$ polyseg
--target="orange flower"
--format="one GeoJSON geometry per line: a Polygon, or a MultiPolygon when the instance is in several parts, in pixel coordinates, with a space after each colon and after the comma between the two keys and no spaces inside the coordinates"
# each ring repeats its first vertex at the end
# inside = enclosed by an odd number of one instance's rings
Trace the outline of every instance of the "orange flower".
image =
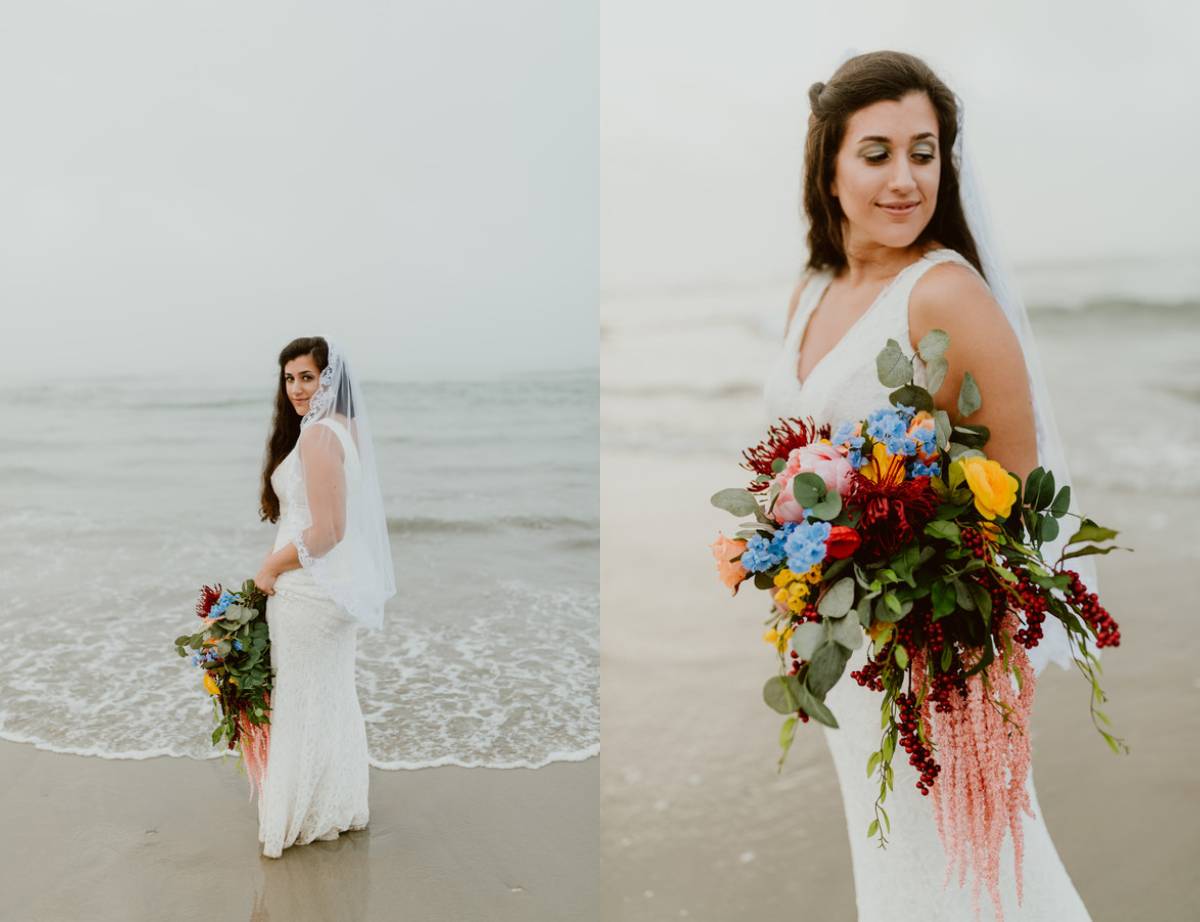
{"type": "Polygon", "coordinates": [[[717,567],[720,578],[725,585],[732,590],[732,594],[736,594],[741,583],[747,578],[749,574],[739,561],[732,559],[740,556],[746,547],[746,541],[739,539],[731,539],[719,533],[717,539],[710,545],[717,567]]]}
{"type": "MultiPolygon", "coordinates": [[[[922,410],[915,414],[908,430],[908,435],[915,438],[914,433],[921,429],[936,431],[936,424],[933,416],[926,411],[922,410]]],[[[927,464],[938,459],[939,453],[936,448],[933,453],[927,453],[921,449],[922,442],[917,439],[917,457],[927,464]]]]}

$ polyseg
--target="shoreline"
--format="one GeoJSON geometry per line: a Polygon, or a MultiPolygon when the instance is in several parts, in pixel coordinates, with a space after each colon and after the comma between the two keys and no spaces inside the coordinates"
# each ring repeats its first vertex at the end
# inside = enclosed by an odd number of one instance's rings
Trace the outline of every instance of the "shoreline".
{"type": "MultiPolygon", "coordinates": [[[[369,760],[370,767],[384,772],[409,771],[447,767],[504,770],[524,769],[537,770],[553,764],[583,762],[599,756],[601,747],[597,743],[580,750],[564,753],[555,752],[540,761],[495,764],[457,760],[451,757],[426,763],[369,760]]],[[[200,762],[215,761],[228,758],[236,760],[237,756],[215,751],[211,755],[201,759],[186,754],[164,751],[114,753],[84,750],[72,747],[60,747],[39,738],[14,734],[0,728],[0,744],[7,743],[31,746],[39,751],[114,761],[146,761],[152,759],[183,759],[200,762]]]]}
{"type": "Polygon", "coordinates": [[[280,859],[264,858],[257,837],[257,804],[249,800],[249,783],[232,762],[165,756],[136,759],[100,758],[45,751],[30,744],[0,740],[0,822],[7,834],[0,846],[0,891],[11,918],[41,922],[85,918],[99,922],[145,922],[225,919],[369,922],[396,918],[474,920],[590,920],[598,919],[599,807],[599,758],[529,768],[497,769],[445,766],[406,770],[372,769],[369,827],[332,840],[287,848],[280,859]]]}

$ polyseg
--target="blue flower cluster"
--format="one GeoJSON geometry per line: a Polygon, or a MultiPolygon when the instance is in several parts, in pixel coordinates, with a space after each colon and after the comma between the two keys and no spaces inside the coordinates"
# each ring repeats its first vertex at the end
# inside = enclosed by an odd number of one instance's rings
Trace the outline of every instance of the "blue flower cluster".
{"type": "Polygon", "coordinates": [[[914,477],[918,476],[927,475],[932,477],[940,475],[940,463],[935,461],[926,466],[920,459],[914,459],[909,474],[914,477]]]}
{"type": "Polygon", "coordinates": [[[831,532],[831,525],[827,522],[805,522],[796,525],[789,531],[783,541],[783,548],[786,554],[788,569],[797,574],[805,572],[825,559],[826,553],[826,543],[831,532]]]}
{"type": "Polygon", "coordinates": [[[223,614],[237,599],[235,595],[224,590],[223,593],[210,610],[209,617],[215,618],[223,614]]]}
{"type": "Polygon", "coordinates": [[[212,646],[204,649],[201,653],[194,654],[191,658],[191,663],[195,666],[206,665],[215,662],[220,661],[220,657],[212,646]]]}
{"type": "Polygon", "coordinates": [[[937,449],[937,440],[936,429],[923,427],[916,430],[913,435],[921,451],[927,455],[932,455],[936,453],[937,449]]]}
{"type": "Polygon", "coordinates": [[[847,456],[847,460],[856,471],[863,463],[861,449],[865,441],[863,436],[854,436],[855,422],[845,421],[840,423],[832,435],[831,440],[834,445],[848,444],[851,449],[847,456]]]}
{"type": "Polygon", "coordinates": [[[916,441],[906,434],[916,408],[901,405],[894,408],[882,408],[872,412],[867,419],[867,434],[877,441],[883,443],[890,455],[908,457],[916,454],[916,441]]]}
{"type": "Polygon", "coordinates": [[[785,546],[789,537],[798,527],[797,523],[789,522],[779,527],[772,538],[768,540],[760,535],[756,535],[750,538],[741,558],[741,564],[748,572],[763,572],[771,569],[783,562],[788,555],[785,546]]]}
{"type": "Polygon", "coordinates": [[[239,652],[243,651],[244,647],[239,640],[235,638],[232,643],[233,649],[239,652]]]}

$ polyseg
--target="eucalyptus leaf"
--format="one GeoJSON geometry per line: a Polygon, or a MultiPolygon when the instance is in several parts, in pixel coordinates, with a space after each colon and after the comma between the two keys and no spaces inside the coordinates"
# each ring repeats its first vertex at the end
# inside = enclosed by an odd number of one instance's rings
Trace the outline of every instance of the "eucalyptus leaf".
{"type": "Polygon", "coordinates": [[[965,418],[971,415],[981,407],[982,401],[978,386],[971,374],[968,370],[964,374],[957,401],[958,409],[960,417],[965,418]]]}
{"type": "Polygon", "coordinates": [[[851,577],[844,577],[832,585],[823,595],[818,605],[818,612],[825,618],[841,618],[849,612],[854,603],[855,587],[855,580],[851,577]]]}
{"type": "Polygon", "coordinates": [[[937,443],[940,449],[944,450],[948,449],[952,426],[947,412],[939,409],[934,412],[935,429],[937,436],[937,443]]]}
{"type": "Polygon", "coordinates": [[[878,379],[885,387],[894,388],[900,387],[911,382],[913,372],[911,360],[903,353],[898,342],[893,339],[888,339],[885,348],[877,355],[876,362],[878,379]]]}
{"type": "Polygon", "coordinates": [[[856,650],[863,645],[864,636],[862,627],[857,617],[845,617],[833,623],[832,636],[833,640],[848,650],[856,650]]]}
{"type": "Polygon", "coordinates": [[[944,357],[939,356],[928,362],[926,368],[926,390],[932,394],[936,394],[943,384],[948,373],[949,365],[944,357]]]}
{"type": "Polygon", "coordinates": [[[838,724],[833,714],[823,701],[818,698],[802,685],[798,685],[797,696],[804,711],[811,717],[824,725],[837,729],[838,724]]]}
{"type": "Polygon", "coordinates": [[[791,636],[790,641],[791,648],[795,651],[801,660],[811,660],[816,650],[826,640],[826,630],[822,624],[814,622],[805,622],[797,627],[791,636]]]}
{"type": "Polygon", "coordinates": [[[957,442],[951,442],[949,450],[949,454],[952,461],[970,457],[975,457],[986,458],[985,454],[976,448],[971,448],[963,445],[957,442]]]}
{"type": "Polygon", "coordinates": [[[818,475],[810,472],[805,472],[796,475],[793,479],[792,492],[797,502],[805,509],[809,509],[824,499],[828,491],[825,481],[818,475]]]}
{"type": "Polygon", "coordinates": [[[823,699],[825,694],[834,686],[841,677],[851,652],[835,642],[826,642],[816,650],[807,670],[805,685],[815,696],[823,699]]]}
{"type": "Polygon", "coordinates": [[[929,363],[943,356],[950,343],[950,336],[946,331],[939,329],[932,329],[921,338],[917,348],[922,360],[929,363]]]}
{"type": "Polygon", "coordinates": [[[1059,533],[1059,522],[1053,517],[1048,515],[1041,518],[1039,530],[1039,539],[1044,543],[1051,542],[1055,540],[1059,533]]]}
{"type": "Polygon", "coordinates": [[[842,512],[842,500],[840,494],[835,491],[829,491],[824,499],[806,509],[809,515],[820,520],[828,521],[837,517],[842,512]]]}
{"type": "Polygon", "coordinates": [[[729,488],[718,491],[710,499],[711,504],[736,516],[740,517],[753,515],[758,507],[755,497],[744,489],[738,488],[729,488]]]}
{"type": "Polygon", "coordinates": [[[799,705],[796,690],[800,685],[794,676],[785,677],[773,676],[765,684],[762,692],[765,703],[777,712],[785,715],[795,712],[799,705]],[[793,680],[789,685],[788,679],[793,680]]]}
{"type": "Polygon", "coordinates": [[[913,384],[903,386],[889,394],[889,401],[894,406],[904,405],[913,407],[919,411],[933,412],[934,407],[933,400],[928,390],[913,384]]]}

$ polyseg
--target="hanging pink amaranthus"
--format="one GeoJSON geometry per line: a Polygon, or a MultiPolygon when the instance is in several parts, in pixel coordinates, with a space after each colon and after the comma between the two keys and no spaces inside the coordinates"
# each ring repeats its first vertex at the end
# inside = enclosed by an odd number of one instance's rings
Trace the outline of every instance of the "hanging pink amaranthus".
{"type": "MultiPolygon", "coordinates": [[[[270,723],[255,724],[250,721],[244,708],[238,714],[239,741],[250,784],[250,797],[252,801],[256,790],[261,801],[263,786],[266,776],[269,752],[270,734],[270,723]]],[[[269,705],[270,698],[269,692],[264,698],[269,705]]],[[[235,744],[231,742],[230,749],[235,744]]]]}
{"type": "MultiPolygon", "coordinates": [[[[1006,830],[1012,834],[1017,901],[1019,906],[1023,896],[1022,862],[1023,848],[1022,813],[1034,817],[1026,784],[1031,762],[1029,726],[1036,682],[1035,674],[1024,647],[1013,643],[1009,668],[999,656],[980,673],[968,678],[966,696],[954,690],[952,710],[934,714],[932,698],[926,696],[920,712],[925,736],[935,741],[941,773],[931,789],[937,829],[948,859],[943,887],[948,883],[953,866],[957,866],[959,887],[964,886],[969,866],[974,871],[972,890],[975,912],[979,916],[981,887],[985,884],[999,920],[1003,920],[999,883],[1000,856],[1006,830]],[[1010,669],[1020,673],[1019,690],[1010,669]]],[[[914,659],[913,675],[924,675],[925,663],[914,659]]],[[[1013,634],[1007,619],[1000,629],[1003,635],[1013,634]]]]}

